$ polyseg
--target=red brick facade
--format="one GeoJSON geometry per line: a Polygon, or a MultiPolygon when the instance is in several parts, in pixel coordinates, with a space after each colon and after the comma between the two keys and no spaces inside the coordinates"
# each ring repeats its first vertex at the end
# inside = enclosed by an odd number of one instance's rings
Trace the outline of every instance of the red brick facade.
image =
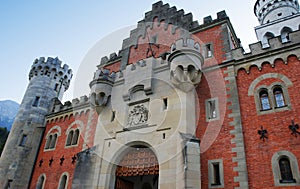
{"type": "Polygon", "coordinates": [[[74,114],[73,112],[67,113],[57,116],[49,117],[47,121],[45,133],[42,141],[33,174],[31,183],[30,188],[35,189],[39,178],[43,173],[47,179],[43,188],[57,188],[61,177],[65,173],[67,173],[68,177],[67,185],[69,189],[71,189],[73,174],[76,164],[77,154],[87,148],[93,146],[94,135],[96,127],[97,117],[97,113],[94,112],[94,110],[86,109],[74,114]],[[66,144],[68,135],[70,130],[78,129],[79,128],[80,132],[79,139],[77,144],[68,146],[66,144]],[[47,142],[47,136],[52,133],[58,133],[58,130],[60,130],[55,147],[56,148],[45,150],[46,140],[47,142]],[[51,158],[53,160],[51,166],[50,164],[51,158]],[[63,162],[61,158],[64,158],[63,162]],[[57,129],[52,129],[53,128],[59,128],[57,129]]]}
{"type": "MultiPolygon", "coordinates": [[[[299,137],[292,136],[289,127],[293,119],[298,124],[300,120],[299,115],[300,104],[299,103],[299,90],[300,84],[298,80],[299,76],[299,70],[300,60],[294,55],[282,58],[270,63],[267,62],[263,64],[261,70],[260,70],[255,66],[250,69],[250,73],[248,75],[243,69],[238,72],[237,80],[238,86],[243,128],[244,133],[249,183],[250,188],[261,188],[262,183],[265,188],[274,188],[274,182],[272,168],[272,156],[277,152],[285,150],[294,154],[298,159],[298,166],[300,162],[299,160],[300,155],[299,144],[299,137]],[[276,73],[287,77],[292,82],[292,86],[288,86],[288,96],[285,96],[285,102],[290,101],[290,108],[285,110],[258,115],[255,104],[255,96],[249,96],[248,91],[251,84],[256,79],[261,76],[270,73],[276,73]],[[258,129],[259,131],[261,126],[268,131],[268,139],[265,141],[259,140],[258,129]],[[282,59],[288,59],[285,64],[282,59]],[[271,64],[275,65],[272,68],[271,64]]],[[[256,84],[254,90],[261,86],[269,86],[273,83],[286,83],[280,78],[266,78],[256,84]]],[[[280,188],[291,188],[289,187],[277,187],[280,188]]]]}

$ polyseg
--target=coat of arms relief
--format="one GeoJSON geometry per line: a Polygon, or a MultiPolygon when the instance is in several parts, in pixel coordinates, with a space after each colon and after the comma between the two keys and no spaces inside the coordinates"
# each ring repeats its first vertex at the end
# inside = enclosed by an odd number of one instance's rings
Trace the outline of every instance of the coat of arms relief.
{"type": "Polygon", "coordinates": [[[146,105],[147,104],[138,104],[129,107],[129,112],[128,117],[127,128],[133,127],[137,126],[146,125],[149,117],[148,116],[149,111],[146,105]]]}

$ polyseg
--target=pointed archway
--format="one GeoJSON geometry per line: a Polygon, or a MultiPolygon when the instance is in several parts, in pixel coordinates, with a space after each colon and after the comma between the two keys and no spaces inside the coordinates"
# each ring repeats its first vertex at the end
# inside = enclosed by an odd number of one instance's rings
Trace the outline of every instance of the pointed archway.
{"type": "Polygon", "coordinates": [[[123,156],[116,169],[116,174],[115,172],[116,178],[115,189],[158,189],[159,164],[155,154],[150,148],[143,146],[134,146],[129,148],[123,156]]]}

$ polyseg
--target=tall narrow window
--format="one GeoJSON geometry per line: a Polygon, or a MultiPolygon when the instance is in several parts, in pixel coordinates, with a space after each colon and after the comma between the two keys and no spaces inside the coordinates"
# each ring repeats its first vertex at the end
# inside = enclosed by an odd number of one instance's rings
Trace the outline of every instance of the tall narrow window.
{"type": "Polygon", "coordinates": [[[72,130],[71,130],[68,135],[67,139],[66,146],[70,146],[72,143],[73,135],[74,131],[72,130]]]}
{"type": "Polygon", "coordinates": [[[206,56],[207,58],[212,57],[212,45],[210,44],[206,44],[205,46],[206,52],[206,56]]]}
{"type": "Polygon", "coordinates": [[[111,120],[112,123],[115,119],[115,111],[112,111],[111,120]]]}
{"type": "Polygon", "coordinates": [[[206,115],[207,121],[214,120],[218,118],[218,103],[217,98],[214,98],[206,100],[206,115]]]}
{"type": "Polygon", "coordinates": [[[13,180],[9,179],[6,185],[5,189],[11,189],[12,188],[11,184],[12,185],[13,180]]]}
{"type": "Polygon", "coordinates": [[[209,188],[227,188],[224,185],[224,180],[223,165],[223,161],[222,159],[219,159],[215,160],[209,160],[208,163],[208,168],[209,184],[209,188]]]}
{"type": "Polygon", "coordinates": [[[67,175],[63,175],[60,180],[59,187],[58,189],[66,189],[67,187],[67,179],[68,179],[67,175]]]}
{"type": "Polygon", "coordinates": [[[55,148],[57,138],[57,134],[54,134],[51,141],[49,149],[50,148],[51,149],[55,148]]]}
{"type": "Polygon", "coordinates": [[[208,103],[209,107],[209,119],[211,119],[216,118],[217,114],[216,116],[216,104],[214,100],[212,100],[208,102],[209,104],[208,103]]]}
{"type": "Polygon", "coordinates": [[[79,129],[76,129],[73,136],[72,141],[72,145],[77,145],[79,137],[79,129]]]}
{"type": "Polygon", "coordinates": [[[54,90],[58,92],[59,88],[59,84],[57,83],[56,82],[54,89],[54,90]]]}
{"type": "Polygon", "coordinates": [[[166,110],[168,106],[168,98],[163,98],[163,110],[166,110]]]}
{"type": "Polygon", "coordinates": [[[275,87],[277,88],[274,88],[273,92],[275,101],[276,103],[276,107],[284,107],[285,105],[285,103],[282,89],[279,87],[275,87]]]}
{"type": "Polygon", "coordinates": [[[36,189],[43,189],[44,187],[45,180],[45,176],[43,175],[41,175],[38,180],[36,187],[36,189]]]}
{"type": "Polygon", "coordinates": [[[221,185],[220,174],[220,167],[219,163],[213,163],[213,181],[212,185],[221,185]]]}
{"type": "Polygon", "coordinates": [[[52,139],[52,135],[50,135],[47,139],[45,146],[45,149],[49,149],[52,139]]]}
{"type": "Polygon", "coordinates": [[[19,146],[25,146],[26,141],[27,139],[27,135],[24,134],[21,139],[20,144],[19,142],[19,146]]]}
{"type": "Polygon", "coordinates": [[[39,103],[40,99],[40,97],[38,96],[36,96],[34,101],[32,105],[33,107],[37,107],[39,103]]]}
{"type": "Polygon", "coordinates": [[[260,98],[261,108],[261,110],[267,110],[271,109],[270,102],[269,103],[269,98],[267,90],[262,90],[259,94],[260,98]]]}
{"type": "Polygon", "coordinates": [[[282,157],[279,161],[279,165],[281,177],[280,183],[294,183],[296,182],[294,178],[293,177],[292,170],[291,168],[289,159],[286,157],[282,157]]]}

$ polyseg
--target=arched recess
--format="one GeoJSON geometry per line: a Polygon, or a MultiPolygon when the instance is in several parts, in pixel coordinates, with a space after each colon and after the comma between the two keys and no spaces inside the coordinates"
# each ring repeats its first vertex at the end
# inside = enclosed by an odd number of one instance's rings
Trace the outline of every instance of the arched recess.
{"type": "Polygon", "coordinates": [[[283,43],[286,42],[288,42],[290,40],[289,37],[289,33],[293,32],[292,31],[292,29],[288,27],[284,27],[281,31],[281,39],[283,43]]]}
{"type": "Polygon", "coordinates": [[[116,164],[113,169],[115,176],[110,179],[115,179],[111,182],[114,186],[111,188],[120,189],[127,189],[142,188],[146,185],[148,189],[151,185],[151,189],[158,189],[159,181],[158,182],[159,172],[159,165],[158,160],[155,154],[152,149],[147,146],[143,145],[132,145],[123,150],[120,154],[116,164]]]}
{"type": "Polygon", "coordinates": [[[273,33],[269,32],[268,32],[263,36],[262,45],[264,47],[269,47],[269,42],[268,42],[270,38],[274,38],[275,36],[273,33]]]}
{"type": "Polygon", "coordinates": [[[272,78],[276,78],[282,80],[284,84],[288,87],[292,86],[293,84],[290,79],[286,76],[278,73],[266,73],[268,74],[264,74],[258,77],[254,80],[253,81],[250,85],[248,89],[248,96],[253,96],[255,91],[256,90],[254,90],[258,83],[263,80],[266,79],[272,78]]]}
{"type": "Polygon", "coordinates": [[[47,175],[43,174],[39,176],[36,186],[36,189],[44,189],[44,187],[46,180],[46,176],[47,175]]]}

